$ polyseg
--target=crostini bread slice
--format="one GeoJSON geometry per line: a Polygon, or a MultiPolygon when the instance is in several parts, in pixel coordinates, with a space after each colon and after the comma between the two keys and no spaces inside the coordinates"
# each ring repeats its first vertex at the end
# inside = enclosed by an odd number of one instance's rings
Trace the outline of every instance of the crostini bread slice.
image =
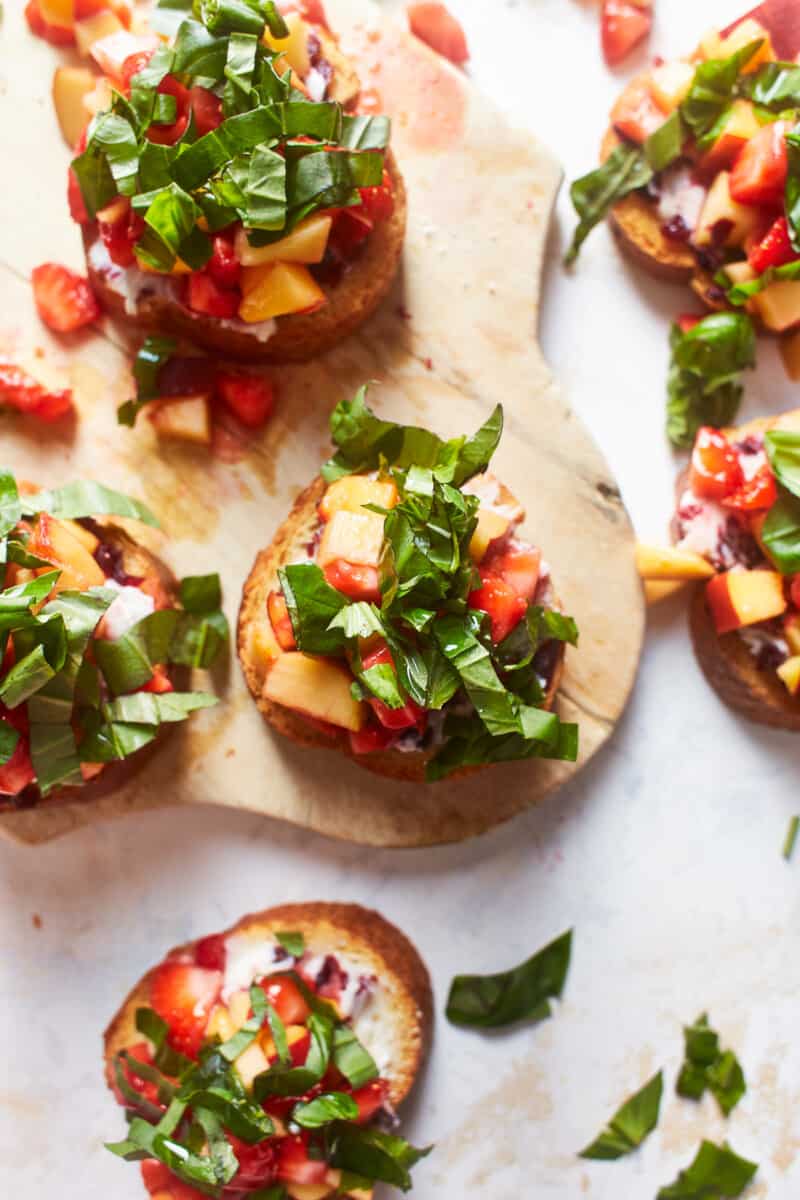
{"type": "MultiPolygon", "coordinates": [[[[383,1064],[393,1106],[402,1102],[412,1088],[429,1048],[433,1019],[433,1000],[429,974],[417,950],[402,932],[376,912],[355,904],[313,902],[282,905],[246,916],[227,931],[226,935],[243,933],[254,938],[272,938],[277,931],[297,931],[304,935],[306,947],[313,955],[333,954],[367,975],[374,975],[380,983],[364,1012],[353,1023],[354,1030],[366,1048],[383,1064]]],[[[150,1004],[150,984],[157,968],[150,970],[132,990],[108,1026],[103,1039],[106,1081],[112,1086],[114,1057],[122,1050],[143,1040],[135,1025],[136,1008],[150,1004]]],[[[196,943],[187,943],[170,953],[179,954],[192,951],[196,943]]]]}
{"type": "Polygon", "coordinates": [[[103,308],[116,319],[147,329],[186,338],[203,348],[233,358],[277,363],[308,360],[335,346],[366,321],[389,291],[400,261],[405,235],[407,206],[404,182],[392,152],[387,151],[386,166],[393,183],[394,207],[391,216],[379,223],[366,241],[362,252],[336,284],[320,283],[328,302],[317,311],[277,317],[275,333],[266,341],[262,340],[241,321],[234,329],[229,322],[194,312],[174,298],[161,294],[160,289],[141,293],[134,314],[127,311],[125,293],[113,287],[112,278],[93,264],[91,250],[98,238],[96,225],[83,226],[83,239],[89,280],[103,308]]]}
{"type": "MultiPolygon", "coordinates": [[[[736,711],[756,723],[790,730],[800,730],[800,702],[790,694],[773,669],[761,669],[742,638],[735,632],[719,635],[715,629],[706,600],[705,583],[695,586],[691,600],[689,618],[691,637],[696,658],[708,681],[723,701],[736,711]]],[[[740,439],[772,429],[792,429],[800,432],[800,408],[772,417],[756,418],[737,428],[723,431],[740,439]]],[[[684,470],[678,477],[675,494],[680,497],[687,485],[688,471],[684,470]]],[[[673,524],[673,536],[678,532],[673,524]]]]}
{"type": "MultiPolygon", "coordinates": [[[[244,587],[238,622],[237,649],[247,684],[263,716],[274,729],[299,745],[337,750],[376,774],[394,779],[420,783],[425,782],[425,767],[433,752],[403,752],[393,749],[362,755],[353,754],[346,731],[327,731],[305,719],[299,712],[275,703],[264,696],[264,685],[271,668],[283,652],[276,639],[267,612],[267,596],[279,586],[278,569],[291,563],[307,561],[306,548],[313,539],[318,524],[317,507],[325,492],[326,483],[318,476],[297,499],[291,512],[268,547],[260,551],[244,587]]],[[[558,657],[542,708],[552,709],[563,672],[565,646],[559,642],[558,657]]],[[[511,493],[501,484],[500,500],[503,505],[516,503],[511,493]]],[[[451,778],[466,775],[486,768],[480,765],[454,772],[451,778]]]]}
{"type": "MultiPolygon", "coordinates": [[[[66,801],[91,803],[111,794],[133,778],[150,759],[174,727],[166,722],[153,741],[126,759],[108,764],[96,778],[80,786],[68,786],[55,789],[45,797],[41,797],[35,787],[28,788],[18,797],[0,796],[0,811],[13,811],[25,807],[46,808],[66,801]]],[[[134,535],[137,522],[117,517],[96,517],[90,523],[100,540],[111,545],[121,551],[123,571],[133,577],[156,576],[171,607],[178,605],[178,584],[176,578],[162,560],[139,542],[134,535]]],[[[182,668],[168,667],[170,677],[175,684],[184,672],[182,668]]]]}

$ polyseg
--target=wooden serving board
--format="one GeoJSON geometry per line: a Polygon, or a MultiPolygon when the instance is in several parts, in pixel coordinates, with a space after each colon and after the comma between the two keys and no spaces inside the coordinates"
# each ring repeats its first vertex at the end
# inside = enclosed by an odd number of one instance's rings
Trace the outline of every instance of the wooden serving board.
{"type": "MultiPolygon", "coordinates": [[[[98,334],[56,340],[37,322],[28,279],[32,266],[46,259],[81,266],[78,229],[70,222],[63,197],[68,151],[61,141],[48,93],[53,67],[65,57],[29,36],[15,4],[0,35],[7,97],[0,155],[9,166],[0,195],[0,350],[41,372],[55,368],[74,386],[81,417],[69,437],[5,416],[0,425],[1,456],[20,475],[53,485],[74,477],[94,477],[145,499],[163,520],[165,556],[178,573],[220,570],[228,616],[234,625],[241,588],[258,548],[269,541],[296,496],[328,454],[327,420],[332,407],[366,380],[375,380],[370,402],[383,414],[452,435],[474,430],[498,400],[505,405],[506,431],[496,462],[497,471],[527,507],[526,532],[542,546],[564,604],[581,625],[581,650],[570,653],[559,711],[581,724],[581,766],[610,737],[635,677],[643,630],[643,598],[634,565],[632,528],[604,459],[563,399],[535,341],[541,265],[549,218],[562,173],[554,159],[530,134],[513,131],[467,80],[397,25],[384,22],[367,0],[328,0],[329,17],[362,72],[362,83],[394,118],[394,144],[411,196],[409,230],[402,271],[388,302],[362,332],[314,364],[269,370],[280,392],[277,410],[262,439],[241,462],[232,465],[189,447],[157,443],[146,420],[133,432],[117,427],[114,409],[131,391],[125,331],[108,326],[98,334]]],[[[457,840],[481,833],[540,799],[575,774],[576,765],[538,762],[500,766],[465,781],[422,787],[382,780],[329,752],[308,752],[278,738],[262,723],[233,655],[213,678],[223,703],[179,728],[124,790],[96,803],[62,803],[2,816],[1,829],[23,842],[38,843],[102,816],[169,804],[216,804],[263,813],[336,837],[378,846],[416,846],[457,840]]]]}

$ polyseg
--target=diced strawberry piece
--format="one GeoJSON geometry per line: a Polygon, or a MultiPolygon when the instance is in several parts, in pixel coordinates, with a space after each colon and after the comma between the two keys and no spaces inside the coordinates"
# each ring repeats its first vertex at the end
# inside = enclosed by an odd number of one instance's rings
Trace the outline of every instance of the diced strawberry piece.
{"type": "Polygon", "coordinates": [[[281,590],[272,590],[267,597],[267,606],[268,614],[273,631],[280,647],[285,651],[296,650],[296,641],[285,598],[281,590]]]}
{"type": "Polygon", "coordinates": [[[174,96],[176,103],[176,117],[174,121],[168,124],[151,123],[146,135],[148,140],[157,144],[172,145],[180,139],[186,130],[189,118],[189,90],[171,75],[166,75],[160,83],[157,90],[161,94],[174,96]]]}
{"type": "Polygon", "coordinates": [[[305,1065],[311,1045],[311,1037],[309,1032],[306,1032],[289,1045],[289,1054],[293,1066],[300,1066],[305,1065]]]}
{"type": "Polygon", "coordinates": [[[196,1056],[201,1046],[210,1013],[219,996],[222,980],[222,972],[188,964],[168,961],[161,964],[154,974],[151,984],[151,1005],[169,1027],[168,1042],[177,1050],[191,1057],[196,1056]]]}
{"type": "Polygon", "coordinates": [[[748,254],[748,261],[753,269],[759,275],[771,267],[777,267],[796,260],[800,257],[791,244],[788,223],[785,216],[781,216],[776,220],[762,240],[752,247],[748,254]]]}
{"type": "Polygon", "coordinates": [[[528,606],[527,601],[515,592],[513,588],[501,578],[482,567],[479,572],[481,579],[481,586],[470,593],[468,599],[469,607],[489,613],[492,640],[496,643],[502,642],[513,630],[524,616],[528,606]]]}
{"type": "Polygon", "coordinates": [[[528,600],[533,600],[538,587],[542,553],[536,548],[511,543],[508,547],[490,555],[484,565],[488,571],[498,576],[513,589],[516,594],[528,600]]]}
{"type": "Polygon", "coordinates": [[[217,935],[210,935],[197,942],[195,949],[195,961],[198,966],[224,972],[227,956],[225,935],[219,934],[217,935]]]}
{"type": "Polygon", "coordinates": [[[60,420],[74,413],[72,392],[70,388],[51,392],[26,372],[11,363],[0,361],[0,406],[5,405],[49,423],[60,420]]]}
{"type": "Polygon", "coordinates": [[[788,168],[786,136],[792,125],[785,121],[776,121],[765,126],[744,144],[734,163],[729,182],[730,196],[739,203],[758,206],[782,204],[788,168]]]}
{"type": "Polygon", "coordinates": [[[136,52],[130,55],[123,61],[120,73],[120,82],[122,90],[129,94],[132,79],[147,66],[156,49],[148,49],[136,52]]]}
{"type": "Polygon", "coordinates": [[[202,136],[218,127],[222,121],[222,109],[221,100],[211,91],[196,84],[190,90],[190,103],[199,135],[202,136]]]}
{"type": "Polygon", "coordinates": [[[11,756],[5,764],[0,765],[0,795],[15,795],[34,782],[36,777],[31,760],[28,739],[25,732],[19,730],[13,716],[14,710],[9,711],[0,705],[3,714],[0,720],[0,724],[13,726],[21,734],[11,756]]]}
{"type": "Polygon", "coordinates": [[[154,669],[152,677],[148,682],[138,690],[149,693],[158,694],[164,694],[174,692],[174,686],[166,670],[163,666],[157,665],[154,669]]]}
{"type": "Polygon", "coordinates": [[[232,1135],[228,1135],[240,1168],[230,1183],[229,1188],[246,1190],[259,1189],[275,1180],[278,1151],[274,1139],[268,1139],[255,1144],[249,1144],[232,1135]]]}
{"type": "Polygon", "coordinates": [[[28,0],[25,10],[25,17],[31,34],[44,39],[46,24],[40,10],[38,0],[28,0]]]}
{"type": "Polygon", "coordinates": [[[393,184],[388,172],[385,168],[381,184],[373,187],[359,189],[359,194],[361,198],[361,207],[358,211],[375,225],[389,218],[394,210],[393,184]]]}
{"type": "Polygon", "coordinates": [[[646,79],[634,79],[622,93],[613,107],[610,116],[612,125],[620,136],[638,144],[644,143],[650,135],[664,123],[665,115],[655,102],[646,79]]]}
{"type": "Polygon", "coordinates": [[[367,1122],[383,1107],[387,1100],[389,1091],[388,1082],[382,1079],[378,1079],[370,1082],[352,1093],[352,1097],[358,1106],[359,1114],[357,1119],[358,1123],[363,1124],[367,1122]]]}
{"type": "Polygon", "coordinates": [[[726,507],[747,512],[762,511],[771,508],[777,500],[777,487],[771,468],[765,464],[751,479],[745,482],[732,493],[722,500],[722,504],[726,507]]]}
{"type": "Polygon", "coordinates": [[[652,0],[604,0],[601,16],[601,39],[604,58],[609,66],[615,66],[625,59],[635,46],[647,37],[651,29],[653,19],[652,0]]]}
{"type": "Polygon", "coordinates": [[[701,314],[683,313],[676,318],[676,322],[681,332],[686,333],[695,327],[703,318],[701,314]]]}
{"type": "Polygon", "coordinates": [[[112,261],[119,266],[126,267],[133,265],[135,261],[134,246],[144,231],[145,225],[144,219],[134,211],[127,200],[120,198],[98,215],[98,231],[112,261]],[[108,213],[113,214],[113,219],[109,219],[108,213]]]}
{"type": "Polygon", "coordinates": [[[232,235],[218,234],[212,238],[212,255],[205,269],[218,285],[223,289],[236,288],[240,282],[241,267],[235,252],[232,235]]]}
{"type": "Polygon", "coordinates": [[[59,264],[45,263],[33,269],[32,280],[34,298],[39,316],[50,329],[62,333],[74,331],[96,321],[100,315],[100,307],[87,279],[59,264]]]}
{"type": "Polygon", "coordinates": [[[689,475],[690,489],[699,497],[720,501],[738,490],[745,482],[738,454],[722,432],[710,427],[702,427],[698,433],[692,453],[689,475]]]}
{"type": "Polygon", "coordinates": [[[411,3],[407,9],[410,31],[435,51],[455,64],[460,66],[469,60],[469,51],[465,34],[461,25],[443,3],[411,3]]]}
{"type": "Polygon", "coordinates": [[[426,723],[426,712],[410,698],[402,708],[392,709],[376,697],[371,696],[366,699],[381,724],[388,730],[397,731],[416,727],[422,730],[426,723]]]}
{"type": "Polygon", "coordinates": [[[73,45],[75,41],[75,34],[71,26],[53,24],[46,21],[41,11],[39,0],[29,0],[25,10],[25,15],[30,31],[37,36],[56,46],[66,46],[73,45]]]}
{"type": "Polygon", "coordinates": [[[207,1200],[207,1196],[179,1179],[163,1164],[155,1160],[144,1160],[140,1165],[142,1179],[150,1195],[157,1196],[162,1200],[207,1200]]]}
{"type": "Polygon", "coordinates": [[[800,574],[796,574],[791,578],[790,589],[790,597],[792,606],[796,609],[800,610],[800,574]]]}
{"type": "Polygon", "coordinates": [[[219,397],[228,408],[249,428],[257,428],[264,425],[271,414],[274,404],[274,392],[272,383],[261,376],[239,372],[218,371],[216,377],[216,390],[219,397]]]}
{"type": "Polygon", "coordinates": [[[323,0],[280,0],[278,7],[284,15],[295,11],[308,22],[320,26],[325,29],[329,28],[326,15],[324,9],[323,0]]]}
{"type": "Polygon", "coordinates": [[[260,985],[283,1022],[287,1025],[303,1025],[308,1019],[310,1010],[306,1001],[296,982],[288,976],[272,976],[261,979],[260,985]]]}
{"type": "Polygon", "coordinates": [[[72,168],[68,169],[68,179],[67,196],[69,209],[71,217],[76,223],[85,224],[89,222],[89,217],[76,175],[72,168]]]}
{"type": "Polygon", "coordinates": [[[360,755],[379,752],[387,748],[393,739],[392,731],[384,727],[376,725],[368,725],[358,732],[351,731],[349,735],[350,748],[353,754],[360,755]]]}
{"type": "Polygon", "coordinates": [[[322,570],[330,586],[356,600],[380,603],[379,575],[376,567],[351,564],[339,558],[327,564],[322,570]]]}
{"type": "Polygon", "coordinates": [[[237,315],[241,297],[238,291],[221,289],[207,272],[197,271],[188,276],[187,295],[187,305],[194,311],[214,317],[231,318],[237,315]]]}
{"type": "Polygon", "coordinates": [[[289,1183],[312,1184],[324,1182],[328,1167],[326,1162],[310,1158],[308,1152],[308,1134],[282,1138],[278,1143],[278,1158],[276,1170],[276,1178],[289,1183]]]}
{"type": "MultiPolygon", "coordinates": [[[[159,1104],[158,1087],[154,1082],[144,1079],[135,1073],[135,1069],[125,1061],[122,1065],[123,1073],[129,1084],[146,1100],[154,1104],[159,1104]]],[[[153,1066],[153,1058],[146,1042],[142,1042],[128,1047],[128,1051],[132,1057],[141,1062],[153,1066]]],[[[113,1089],[119,1103],[126,1105],[128,1102],[115,1085],[113,1089]]]]}
{"type": "Polygon", "coordinates": [[[362,210],[362,206],[355,206],[335,211],[334,220],[329,237],[329,243],[330,249],[345,259],[350,258],[369,236],[374,228],[374,223],[362,210]]]}

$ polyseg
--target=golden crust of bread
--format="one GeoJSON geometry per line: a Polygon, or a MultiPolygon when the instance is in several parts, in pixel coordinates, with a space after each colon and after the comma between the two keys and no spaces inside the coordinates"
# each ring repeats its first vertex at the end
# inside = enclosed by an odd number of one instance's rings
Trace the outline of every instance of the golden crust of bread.
{"type": "MultiPolygon", "coordinates": [[[[700,584],[694,589],[689,612],[690,631],[696,658],[708,681],[720,697],[732,708],[756,723],[791,730],[800,730],[800,702],[790,694],[773,669],[761,669],[737,631],[721,635],[716,632],[706,601],[705,584],[700,584]]],[[[775,428],[800,428],[800,410],[794,410],[775,417],[754,419],[739,427],[723,430],[727,435],[739,439],[775,428]]],[[[687,486],[688,468],[678,475],[675,493],[680,496],[687,486]]],[[[673,540],[678,532],[673,521],[673,540]]]]}
{"type": "Polygon", "coordinates": [[[135,317],[125,311],[125,297],[110,286],[105,276],[91,265],[89,252],[97,237],[94,225],[82,227],[89,280],[102,306],[113,317],[140,327],[186,338],[199,346],[232,358],[276,363],[308,360],[335,346],[365,322],[376,309],[391,287],[401,258],[405,234],[407,210],[405,186],[394,156],[390,149],[386,155],[386,167],[393,181],[394,209],[391,216],[378,224],[365,243],[363,251],[336,285],[320,284],[328,302],[316,312],[294,314],[276,318],[276,331],[267,342],[261,341],[244,326],[239,331],[222,324],[218,319],[193,312],[175,299],[157,295],[146,295],[139,301],[135,317]]]}
{"type": "MultiPolygon", "coordinates": [[[[302,557],[301,548],[311,540],[317,523],[317,508],[327,484],[318,476],[298,497],[289,516],[277,532],[271,544],[259,552],[244,587],[237,628],[237,649],[247,684],[263,716],[274,729],[297,744],[315,748],[336,749],[375,774],[399,780],[420,783],[425,782],[425,768],[432,752],[403,752],[391,749],[359,756],[352,752],[348,735],[344,730],[329,734],[303,718],[301,714],[264,697],[263,688],[271,666],[282,652],[273,634],[266,607],[268,594],[279,586],[277,573],[279,568],[302,557]]],[[[553,707],[563,671],[564,649],[563,644],[543,706],[549,710],[553,707]]],[[[452,778],[471,774],[486,767],[472,767],[453,773],[452,778]]]]}
{"type": "MultiPolygon", "coordinates": [[[[36,808],[51,807],[65,801],[80,801],[90,803],[113,793],[141,770],[173,727],[167,723],[152,742],[126,759],[108,764],[97,778],[81,786],[71,786],[54,789],[48,796],[33,801],[36,808]]],[[[135,540],[129,531],[116,523],[113,517],[104,517],[93,520],[101,539],[121,549],[123,567],[126,573],[132,576],[156,575],[172,605],[178,604],[178,586],[174,575],[160,559],[135,540]]],[[[13,797],[0,796],[0,811],[14,811],[20,806],[13,797]]],[[[129,529],[136,523],[127,522],[129,529]]],[[[171,668],[170,677],[175,674],[171,668]]]]}
{"type": "MultiPolygon", "coordinates": [[[[285,929],[302,932],[312,952],[318,944],[324,952],[350,954],[368,962],[391,996],[393,1018],[396,1023],[398,1053],[393,1056],[390,1077],[390,1100],[398,1105],[411,1089],[429,1049],[433,1022],[433,1000],[429,974],[417,950],[401,931],[376,912],[355,904],[310,902],[277,906],[242,918],[224,934],[263,931],[266,936],[285,929]]],[[[157,968],[153,968],[133,988],[110,1023],[104,1035],[104,1052],[106,1079],[111,1086],[113,1059],[120,1050],[143,1041],[135,1026],[135,1008],[149,1004],[151,981],[157,968]]],[[[196,943],[188,943],[172,951],[171,955],[191,952],[196,943]]]]}
{"type": "MultiPolygon", "coordinates": [[[[634,260],[656,277],[669,282],[690,283],[698,270],[696,260],[688,244],[665,238],[655,206],[638,193],[631,193],[613,206],[609,215],[612,230],[624,251],[634,260]]],[[[605,160],[621,141],[612,126],[608,128],[601,146],[601,161],[605,160]]]]}

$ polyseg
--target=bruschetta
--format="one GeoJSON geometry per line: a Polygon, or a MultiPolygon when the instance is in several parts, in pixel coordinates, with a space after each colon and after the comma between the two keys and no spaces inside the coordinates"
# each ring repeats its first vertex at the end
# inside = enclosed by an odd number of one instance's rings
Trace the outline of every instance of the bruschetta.
{"type": "Polygon", "coordinates": [[[135,522],[156,523],[151,513],[142,504],[93,482],[75,482],[47,492],[19,485],[9,471],[1,471],[0,556],[2,574],[0,640],[0,809],[11,809],[75,798],[90,800],[119,786],[142,761],[166,727],[217,701],[205,692],[175,690],[183,667],[208,667],[228,635],[219,604],[219,582],[216,576],[194,577],[179,584],[165,565],[134,538],[135,522]]]}
{"type": "MultiPolygon", "coordinates": [[[[726,30],[708,32],[688,59],[658,63],[629,84],[613,107],[601,151],[602,166],[572,185],[572,197],[581,220],[571,256],[596,222],[607,214],[623,249],[655,276],[676,282],[687,282],[709,308],[746,307],[765,329],[780,334],[800,322],[800,231],[792,197],[800,182],[800,140],[795,133],[795,111],[800,108],[800,81],[794,61],[779,62],[772,29],[759,21],[757,12],[726,30]]],[[[793,58],[800,46],[796,29],[793,58]]]]}
{"type": "Polygon", "coordinates": [[[256,1195],[321,1200],[341,1196],[369,1200],[375,1182],[409,1189],[411,1168],[423,1154],[398,1135],[395,1110],[411,1090],[428,1049],[432,1019],[432,997],[428,973],[416,950],[400,931],[376,913],[353,904],[307,903],[280,906],[246,917],[226,932],[178,947],[140,981],[127,998],[105,1033],[105,1079],[130,1120],[127,1139],[108,1148],[121,1157],[138,1161],[145,1188],[159,1200],[200,1200],[209,1195],[237,1200],[256,1195]]]}
{"type": "Polygon", "coordinates": [[[577,727],[561,722],[553,708],[564,663],[565,643],[578,641],[574,622],[561,612],[547,563],[519,531],[525,512],[509,490],[486,470],[502,432],[502,410],[498,407],[476,435],[444,442],[430,432],[380,419],[366,406],[364,389],[352,400],[339,404],[330,423],[337,452],[303,493],[268,547],[260,552],[245,586],[238,624],[238,652],[247,683],[264,717],[275,729],[301,745],[335,748],[377,774],[413,781],[432,780],[499,761],[537,757],[576,757],[577,727]]]}
{"type": "Polygon", "coordinates": [[[679,476],[672,531],[675,548],[658,564],[658,553],[640,552],[643,573],[652,580],[698,580],[691,603],[690,624],[696,656],[711,685],[730,706],[758,723],[794,730],[800,729],[800,497],[800,409],[775,418],[758,420],[736,429],[702,428],[697,435],[688,470],[679,476]]]}
{"type": "MultiPolygon", "coordinates": [[[[389,147],[390,123],[386,117],[356,113],[359,81],[327,27],[319,4],[282,16],[277,5],[200,5],[198,18],[188,4],[170,38],[120,32],[94,41],[89,50],[109,81],[110,103],[94,116],[78,142],[69,177],[69,210],[81,227],[89,279],[104,309],[124,321],[189,339],[198,345],[236,358],[271,361],[306,360],[334,345],[366,320],[389,289],[401,257],[407,208],[402,177],[389,147]]],[[[176,12],[172,3],[154,14],[156,19],[176,12]]]]}

